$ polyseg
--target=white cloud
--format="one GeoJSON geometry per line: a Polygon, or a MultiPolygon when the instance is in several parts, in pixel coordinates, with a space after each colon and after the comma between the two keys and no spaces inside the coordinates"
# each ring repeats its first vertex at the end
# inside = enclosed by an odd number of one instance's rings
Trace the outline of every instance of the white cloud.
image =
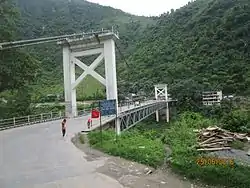
{"type": "Polygon", "coordinates": [[[157,16],[172,9],[176,9],[181,7],[188,3],[188,2],[192,0],[87,0],[94,3],[98,3],[102,5],[110,6],[115,8],[120,9],[126,12],[137,15],[152,16],[157,16]]]}

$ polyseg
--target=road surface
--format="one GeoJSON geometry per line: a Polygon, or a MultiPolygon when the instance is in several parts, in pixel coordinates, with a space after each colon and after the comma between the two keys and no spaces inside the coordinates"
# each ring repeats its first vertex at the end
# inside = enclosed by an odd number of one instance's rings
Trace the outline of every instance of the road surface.
{"type": "MultiPolygon", "coordinates": [[[[61,120],[12,129],[0,131],[0,188],[65,188],[100,188],[118,188],[122,187],[117,181],[96,171],[96,169],[104,164],[106,159],[102,159],[95,161],[89,162],[84,158],[85,154],[76,148],[71,141],[71,138],[77,133],[88,128],[86,124],[88,116],[75,119],[69,119],[67,123],[67,130],[66,137],[62,139],[61,130],[61,120]]],[[[93,125],[98,124],[99,120],[94,120],[93,125]]],[[[107,120],[107,118],[103,118],[103,122],[107,120]]],[[[123,106],[121,110],[126,110],[123,106]]]]}
{"type": "Polygon", "coordinates": [[[85,154],[76,148],[71,141],[74,134],[86,128],[87,117],[67,120],[67,136],[62,139],[60,127],[60,121],[51,122],[24,127],[7,130],[0,132],[0,187],[3,188],[55,188],[59,187],[62,188],[86,188],[97,187],[118,188],[122,187],[117,181],[97,172],[96,169],[105,163],[105,159],[101,159],[93,162],[89,162],[84,158],[85,154]]]}

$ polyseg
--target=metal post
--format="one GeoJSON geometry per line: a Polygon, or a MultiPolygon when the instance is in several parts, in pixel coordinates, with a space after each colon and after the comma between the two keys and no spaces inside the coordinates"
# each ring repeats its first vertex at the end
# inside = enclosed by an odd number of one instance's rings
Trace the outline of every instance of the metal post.
{"type": "Polygon", "coordinates": [[[51,112],[51,120],[53,117],[53,112],[51,112]]]}
{"type": "Polygon", "coordinates": [[[43,114],[41,114],[41,122],[43,119],[43,114]]]}
{"type": "Polygon", "coordinates": [[[59,116],[61,119],[62,115],[62,112],[60,110],[59,112],[59,116]]]}
{"type": "Polygon", "coordinates": [[[16,121],[14,116],[13,118],[13,123],[14,127],[16,125],[16,121]]]}
{"type": "Polygon", "coordinates": [[[102,140],[103,142],[102,138],[103,140],[102,135],[102,128],[101,115],[101,109],[100,100],[99,103],[99,109],[100,113],[99,111],[100,115],[100,119],[99,117],[100,121],[100,132],[101,142],[101,146],[102,144],[102,140]]]}
{"type": "Polygon", "coordinates": [[[30,123],[30,116],[28,116],[28,123],[30,123]]]}
{"type": "Polygon", "coordinates": [[[168,98],[168,93],[167,84],[165,87],[165,93],[166,107],[166,121],[169,122],[169,111],[168,98]]]}
{"type": "MultiPolygon", "coordinates": [[[[116,134],[117,136],[120,135],[121,130],[120,129],[120,119],[118,118],[119,112],[117,108],[116,111],[116,115],[115,122],[115,126],[116,134]]],[[[117,101],[116,101],[117,103],[119,102],[117,101]]],[[[117,141],[117,137],[116,137],[116,138],[117,141]]]]}
{"type": "MultiPolygon", "coordinates": [[[[118,130],[118,117],[116,113],[115,125],[116,135],[116,142],[118,140],[118,136],[120,133],[118,130]]],[[[120,124],[119,125],[120,127],[120,124]]]]}
{"type": "MultiPolygon", "coordinates": [[[[158,89],[156,85],[155,88],[155,99],[158,100],[158,89]]],[[[157,110],[155,114],[156,116],[156,121],[159,122],[159,111],[157,110]]]]}

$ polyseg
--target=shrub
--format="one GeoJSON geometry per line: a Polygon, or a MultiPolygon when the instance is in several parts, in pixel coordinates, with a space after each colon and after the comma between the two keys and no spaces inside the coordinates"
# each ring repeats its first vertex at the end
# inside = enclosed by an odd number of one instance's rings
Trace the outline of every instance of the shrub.
{"type": "Polygon", "coordinates": [[[223,128],[224,128],[233,132],[248,132],[250,128],[250,112],[248,111],[239,110],[235,110],[226,115],[222,118],[223,128]]]}

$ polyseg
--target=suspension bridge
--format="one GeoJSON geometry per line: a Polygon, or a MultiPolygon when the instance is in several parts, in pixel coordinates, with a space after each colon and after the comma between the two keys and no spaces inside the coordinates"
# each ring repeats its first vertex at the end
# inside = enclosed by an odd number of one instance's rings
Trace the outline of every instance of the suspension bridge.
{"type": "Polygon", "coordinates": [[[72,144],[70,140],[78,132],[88,130],[87,123],[87,119],[90,115],[90,111],[77,111],[76,94],[76,88],[84,79],[87,75],[91,75],[106,87],[106,100],[116,100],[116,114],[109,116],[102,117],[101,121],[94,119],[92,129],[98,128],[101,124],[105,124],[111,121],[116,121],[116,131],[118,135],[124,131],[134,126],[151,115],[156,113],[156,121],[159,121],[159,112],[164,110],[166,115],[166,121],[169,122],[169,102],[167,84],[161,84],[155,85],[155,97],[144,101],[137,105],[133,103],[123,104],[118,102],[117,86],[115,41],[119,39],[118,33],[113,30],[102,30],[101,31],[35,39],[10,42],[0,43],[0,50],[36,45],[43,43],[55,42],[62,47],[63,55],[65,109],[65,113],[46,113],[33,116],[15,117],[4,120],[0,120],[0,136],[1,145],[0,152],[0,187],[5,188],[9,187],[13,188],[30,187],[57,187],[58,185],[62,187],[121,187],[117,181],[104,177],[96,172],[97,166],[105,162],[103,158],[95,162],[89,162],[81,157],[83,154],[76,149],[72,144]],[[63,140],[60,136],[60,122],[63,117],[68,117],[68,122],[67,137],[63,140]],[[79,57],[91,56],[89,55],[100,54],[89,67],[80,60],[79,57]],[[95,70],[103,61],[105,65],[105,78],[98,74],[95,70]],[[76,79],[75,72],[75,64],[85,71],[76,79]]]}

